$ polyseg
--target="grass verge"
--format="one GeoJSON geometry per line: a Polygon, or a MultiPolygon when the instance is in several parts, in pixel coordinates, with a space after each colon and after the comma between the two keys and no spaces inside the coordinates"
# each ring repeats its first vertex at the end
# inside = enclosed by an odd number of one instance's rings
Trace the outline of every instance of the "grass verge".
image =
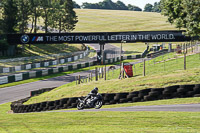
{"type": "Polygon", "coordinates": [[[199,125],[200,117],[200,112],[91,112],[74,112],[69,113],[65,112],[31,113],[25,114],[11,114],[7,113],[9,110],[9,103],[6,104],[0,105],[0,132],[3,133],[9,132],[16,133],[26,133],[41,132],[56,133],[71,132],[75,133],[82,132],[95,132],[99,133],[104,132],[137,132],[160,133],[175,133],[192,132],[197,133],[200,129],[199,125]]]}

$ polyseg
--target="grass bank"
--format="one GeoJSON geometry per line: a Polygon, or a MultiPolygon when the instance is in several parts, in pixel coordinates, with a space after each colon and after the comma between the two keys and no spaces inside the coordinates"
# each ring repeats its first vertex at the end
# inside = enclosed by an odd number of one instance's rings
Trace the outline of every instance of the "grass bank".
{"type": "Polygon", "coordinates": [[[160,13],[144,12],[128,11],[112,10],[108,10],[88,9],[78,9],[74,10],[76,11],[79,21],[77,24],[76,29],[73,31],[78,32],[108,32],[129,31],[143,31],[164,30],[176,30],[175,26],[170,24],[171,23],[167,23],[167,17],[162,16],[160,13]]]}
{"type": "Polygon", "coordinates": [[[200,83],[200,62],[198,56],[199,56],[197,53],[196,55],[192,55],[187,57],[188,60],[187,64],[188,62],[187,70],[183,70],[183,58],[175,59],[160,63],[153,65],[147,65],[147,71],[146,69],[147,74],[144,78],[143,73],[143,63],[137,64],[135,65],[136,73],[134,77],[126,79],[120,80],[117,78],[119,75],[119,71],[112,74],[112,72],[107,75],[108,79],[110,78],[110,80],[105,81],[102,79],[98,81],[99,82],[93,81],[88,83],[84,83],[79,85],[75,85],[75,83],[67,84],[59,87],[54,90],[51,91],[32,98],[28,101],[29,105],[31,103],[35,103],[44,101],[48,101],[55,100],[68,97],[75,97],[87,95],[91,90],[93,88],[97,86],[100,90],[100,93],[109,93],[126,92],[135,91],[148,88],[154,88],[165,87],[173,85],[190,84],[196,84],[200,83]],[[164,62],[166,66],[164,71],[164,68],[164,64],[164,62]]]}

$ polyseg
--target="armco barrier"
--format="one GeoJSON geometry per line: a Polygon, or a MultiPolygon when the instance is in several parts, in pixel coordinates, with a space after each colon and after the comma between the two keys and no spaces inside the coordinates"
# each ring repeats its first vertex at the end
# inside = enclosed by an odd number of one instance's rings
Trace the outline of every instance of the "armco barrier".
{"type": "MultiPolygon", "coordinates": [[[[146,89],[138,91],[121,93],[107,93],[102,94],[103,98],[103,104],[106,105],[122,103],[128,103],[137,102],[148,101],[166,99],[176,98],[195,97],[200,97],[200,84],[195,84],[197,85],[177,85],[171,86],[164,88],[154,88],[146,89]]],[[[46,101],[39,103],[27,105],[23,105],[23,103],[27,101],[30,97],[11,103],[11,110],[15,113],[39,112],[42,111],[55,110],[62,109],[75,108],[77,105],[78,101],[78,97],[66,98],[54,101],[46,101]]],[[[37,91],[37,95],[39,92],[42,93],[42,91],[37,91]]]]}

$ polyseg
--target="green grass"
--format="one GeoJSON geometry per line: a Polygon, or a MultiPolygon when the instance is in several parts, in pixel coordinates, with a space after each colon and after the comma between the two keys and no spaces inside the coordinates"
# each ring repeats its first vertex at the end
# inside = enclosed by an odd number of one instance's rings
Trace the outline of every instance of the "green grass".
{"type": "Polygon", "coordinates": [[[82,132],[98,132],[96,133],[109,132],[118,133],[124,132],[128,133],[129,132],[134,132],[139,133],[137,132],[160,133],[176,133],[191,132],[196,133],[200,131],[199,123],[200,119],[200,112],[91,112],[78,112],[74,113],[60,112],[38,113],[18,114],[11,114],[7,113],[10,109],[9,104],[4,104],[0,106],[0,132],[5,133],[9,132],[14,133],[56,133],[71,132],[75,133],[82,132]]]}
{"type": "MultiPolygon", "coordinates": [[[[22,53],[17,55],[11,58],[23,57],[38,56],[42,56],[55,54],[64,53],[71,53],[84,50],[81,44],[69,44],[68,46],[65,44],[34,44],[36,45],[31,45],[30,49],[29,46],[30,45],[25,45],[25,49],[22,53]]],[[[56,58],[54,57],[49,57],[47,58],[43,58],[35,59],[31,59],[24,61],[18,61],[12,62],[0,63],[0,67],[11,67],[28,63],[47,60],[54,59],[56,58]]],[[[12,57],[7,57],[1,56],[0,59],[5,59],[10,58],[12,57]]],[[[20,47],[20,45],[17,46],[20,47]]],[[[61,58],[61,57],[62,56],[58,57],[61,58]]]]}
{"type": "Polygon", "coordinates": [[[54,90],[50,92],[48,92],[32,98],[28,101],[28,104],[51,100],[55,100],[67,97],[75,97],[87,95],[90,91],[93,88],[97,86],[100,90],[100,93],[109,93],[126,92],[135,91],[148,88],[154,88],[165,87],[173,85],[190,84],[196,84],[200,83],[200,62],[198,56],[199,56],[197,53],[196,55],[192,55],[187,57],[188,63],[187,67],[189,68],[187,70],[183,70],[183,58],[177,59],[178,64],[177,62],[176,64],[176,60],[171,60],[165,63],[167,67],[165,71],[164,72],[163,65],[164,63],[155,64],[155,66],[153,65],[147,65],[147,70],[146,68],[147,75],[144,77],[142,76],[143,72],[143,63],[135,65],[136,70],[136,74],[133,75],[136,75],[132,78],[120,80],[117,78],[119,75],[119,71],[117,72],[112,73],[112,70],[107,76],[109,80],[105,81],[102,79],[98,81],[99,82],[93,81],[88,83],[84,83],[79,85],[72,84],[68,84],[61,86],[54,90]]]}
{"type": "Polygon", "coordinates": [[[75,32],[108,32],[129,31],[143,31],[164,30],[172,30],[176,29],[175,26],[174,26],[169,23],[167,23],[167,18],[163,16],[159,13],[142,12],[128,11],[110,10],[106,10],[86,9],[77,9],[74,11],[76,11],[78,18],[79,22],[78,22],[76,27],[75,32]]]}

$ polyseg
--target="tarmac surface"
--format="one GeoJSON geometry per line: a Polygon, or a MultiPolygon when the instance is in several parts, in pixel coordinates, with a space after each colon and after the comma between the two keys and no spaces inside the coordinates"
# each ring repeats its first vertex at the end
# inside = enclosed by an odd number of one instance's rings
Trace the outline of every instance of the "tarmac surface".
{"type": "Polygon", "coordinates": [[[111,111],[128,112],[145,111],[162,111],[179,112],[200,112],[200,104],[179,104],[177,105],[161,105],[145,106],[135,106],[127,107],[111,108],[96,109],[92,109],[76,110],[69,110],[55,111],[58,112],[92,112],[107,111],[111,111]]]}
{"type": "MultiPolygon", "coordinates": [[[[36,90],[44,88],[49,88],[58,87],[65,84],[75,81],[75,77],[79,75],[83,76],[81,77],[88,76],[91,72],[94,73],[94,70],[88,70],[90,71],[79,72],[62,76],[52,78],[38,81],[24,84],[19,85],[10,87],[0,88],[0,104],[7,103],[7,102],[11,102],[25,98],[30,96],[30,92],[34,90],[36,90]]],[[[105,47],[105,49],[118,49],[118,48],[109,44],[106,44],[105,47]]],[[[90,44],[90,46],[97,50],[99,49],[99,44],[90,44]]],[[[81,62],[76,62],[79,63],[81,62]]]]}

